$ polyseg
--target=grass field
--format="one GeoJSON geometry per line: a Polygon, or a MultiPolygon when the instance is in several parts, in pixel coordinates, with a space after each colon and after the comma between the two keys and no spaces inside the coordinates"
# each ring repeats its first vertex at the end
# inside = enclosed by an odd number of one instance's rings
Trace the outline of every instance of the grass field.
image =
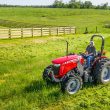
{"type": "Polygon", "coordinates": [[[10,8],[12,7],[8,8],[4,7],[6,8],[0,8],[0,26],[9,27],[30,27],[47,26],[76,26],[77,28],[77,33],[84,33],[85,29],[87,26],[90,33],[94,33],[95,31],[96,25],[98,28],[98,32],[101,33],[110,33],[110,29],[104,28],[105,24],[110,24],[110,10],[106,10],[84,9],[54,9],[44,8],[46,9],[40,8],[10,8]]]}
{"type": "MultiPolygon", "coordinates": [[[[60,89],[60,85],[48,86],[43,82],[42,77],[42,72],[45,67],[51,63],[51,60],[57,57],[64,56],[65,54],[66,45],[65,40],[69,40],[70,44],[69,48],[70,52],[75,52],[77,53],[82,51],[83,52],[88,44],[91,35],[85,35],[80,34],[72,36],[74,35],[54,37],[31,38],[19,39],[4,40],[0,40],[0,110],[110,110],[110,84],[104,85],[92,85],[94,84],[85,85],[85,87],[76,94],[72,96],[65,94],[61,93],[60,89]]],[[[107,54],[110,58],[110,34],[104,34],[106,43],[105,45],[105,49],[108,53],[107,54]]],[[[99,44],[101,44],[100,40],[96,39],[95,41],[97,48],[98,49],[100,48],[99,44]]]]}

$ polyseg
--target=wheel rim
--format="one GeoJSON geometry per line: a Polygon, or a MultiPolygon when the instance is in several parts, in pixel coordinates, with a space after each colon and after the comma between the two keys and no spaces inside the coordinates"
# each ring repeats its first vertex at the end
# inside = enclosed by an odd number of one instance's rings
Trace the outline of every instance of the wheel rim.
{"type": "Polygon", "coordinates": [[[105,83],[106,82],[110,81],[110,67],[105,67],[102,72],[102,79],[105,83]]]}
{"type": "Polygon", "coordinates": [[[70,80],[67,86],[67,91],[69,94],[73,94],[77,92],[79,90],[80,86],[80,81],[77,79],[73,79],[71,80],[70,80]]]}

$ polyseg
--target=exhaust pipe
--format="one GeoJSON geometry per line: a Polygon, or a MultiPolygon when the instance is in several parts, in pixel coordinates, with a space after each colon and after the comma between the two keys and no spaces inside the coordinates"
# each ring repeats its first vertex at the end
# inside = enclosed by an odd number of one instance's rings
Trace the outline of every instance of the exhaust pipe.
{"type": "Polygon", "coordinates": [[[67,57],[68,55],[68,51],[69,43],[70,42],[66,41],[67,45],[66,52],[67,57]]]}

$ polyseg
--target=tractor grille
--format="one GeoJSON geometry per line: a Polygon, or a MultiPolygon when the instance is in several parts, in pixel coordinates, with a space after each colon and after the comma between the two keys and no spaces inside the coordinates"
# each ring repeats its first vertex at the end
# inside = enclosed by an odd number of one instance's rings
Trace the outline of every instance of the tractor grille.
{"type": "Polygon", "coordinates": [[[58,75],[59,74],[60,66],[61,65],[53,65],[53,69],[52,67],[54,74],[54,75],[58,75]]]}

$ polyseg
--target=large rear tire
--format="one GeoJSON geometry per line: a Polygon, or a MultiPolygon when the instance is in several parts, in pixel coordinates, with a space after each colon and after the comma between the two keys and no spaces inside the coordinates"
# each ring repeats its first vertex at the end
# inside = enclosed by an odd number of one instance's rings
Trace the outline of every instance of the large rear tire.
{"type": "Polygon", "coordinates": [[[78,92],[82,87],[82,78],[79,76],[76,76],[68,78],[63,82],[62,81],[61,88],[62,92],[70,94],[74,94],[78,92]]]}
{"type": "Polygon", "coordinates": [[[93,74],[94,74],[94,80],[96,83],[100,83],[105,84],[110,82],[110,60],[106,59],[103,59],[101,60],[97,63],[93,74]]]}

